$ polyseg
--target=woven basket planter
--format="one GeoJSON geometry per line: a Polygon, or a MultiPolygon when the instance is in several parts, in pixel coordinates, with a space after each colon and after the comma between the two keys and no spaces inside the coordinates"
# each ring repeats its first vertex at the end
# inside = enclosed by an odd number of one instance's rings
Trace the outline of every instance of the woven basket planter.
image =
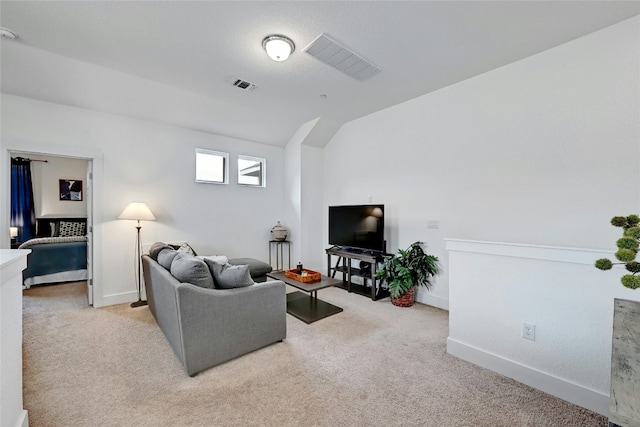
{"type": "Polygon", "coordinates": [[[393,305],[400,307],[411,307],[414,303],[414,291],[415,287],[414,287],[409,290],[409,291],[397,298],[391,297],[391,301],[393,305]]]}

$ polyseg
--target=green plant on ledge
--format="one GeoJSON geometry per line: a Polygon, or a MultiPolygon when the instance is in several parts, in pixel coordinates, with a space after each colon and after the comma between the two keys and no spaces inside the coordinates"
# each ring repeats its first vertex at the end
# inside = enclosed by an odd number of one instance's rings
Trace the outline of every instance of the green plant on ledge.
{"type": "Polygon", "coordinates": [[[623,228],[623,237],[617,240],[618,251],[615,254],[615,258],[622,262],[614,263],[606,258],[598,259],[595,263],[595,267],[601,270],[610,270],[614,264],[624,264],[626,268],[631,274],[624,275],[621,279],[622,284],[626,287],[632,289],[638,289],[640,286],[640,275],[636,275],[640,272],[640,263],[636,259],[640,246],[640,216],[633,214],[626,217],[618,216],[612,218],[610,223],[614,226],[623,228]]]}
{"type": "Polygon", "coordinates": [[[426,254],[422,247],[423,242],[413,242],[406,250],[398,249],[398,255],[385,257],[383,261],[381,269],[376,273],[376,278],[380,279],[388,284],[390,294],[392,298],[398,298],[412,289],[416,286],[424,286],[429,290],[432,285],[431,280],[433,276],[440,274],[441,270],[439,263],[439,259],[435,256],[426,254]]]}

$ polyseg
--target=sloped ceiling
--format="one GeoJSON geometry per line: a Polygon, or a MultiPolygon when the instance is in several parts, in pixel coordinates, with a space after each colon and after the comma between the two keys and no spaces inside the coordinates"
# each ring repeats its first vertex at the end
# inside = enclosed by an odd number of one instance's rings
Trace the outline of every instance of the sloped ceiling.
{"type": "Polygon", "coordinates": [[[320,117],[335,126],[455,83],[537,53],[640,14],[640,2],[618,1],[379,1],[263,2],[223,1],[128,1],[124,2],[62,1],[1,1],[0,24],[20,34],[17,40],[2,40],[1,92],[172,124],[275,145],[285,145],[303,123],[320,117]],[[323,32],[382,69],[370,80],[358,81],[304,53],[304,48],[323,32]],[[262,38],[273,33],[286,34],[297,46],[289,60],[280,63],[269,60],[261,46],[262,38]],[[258,85],[252,92],[245,92],[231,85],[237,77],[258,85]],[[82,96],[72,86],[87,84],[82,96]]]}

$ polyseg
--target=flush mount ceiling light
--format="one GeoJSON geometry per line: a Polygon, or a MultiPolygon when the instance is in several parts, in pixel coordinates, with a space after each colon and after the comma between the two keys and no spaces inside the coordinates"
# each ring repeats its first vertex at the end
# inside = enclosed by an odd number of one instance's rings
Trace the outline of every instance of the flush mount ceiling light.
{"type": "Polygon", "coordinates": [[[285,36],[281,35],[274,35],[276,34],[268,36],[263,39],[262,45],[270,58],[279,62],[286,60],[295,49],[295,46],[292,40],[285,36]]]}
{"type": "Polygon", "coordinates": [[[17,38],[17,34],[13,31],[3,27],[0,27],[0,36],[10,39],[14,39],[17,38]]]}

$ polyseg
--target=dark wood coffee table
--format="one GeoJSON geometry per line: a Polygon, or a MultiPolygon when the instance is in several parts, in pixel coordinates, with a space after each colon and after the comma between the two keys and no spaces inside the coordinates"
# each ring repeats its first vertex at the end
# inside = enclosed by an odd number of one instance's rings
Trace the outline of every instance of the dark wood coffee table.
{"type": "Polygon", "coordinates": [[[285,272],[272,272],[267,274],[268,277],[285,282],[285,283],[310,294],[296,291],[292,293],[287,293],[287,313],[288,313],[308,324],[343,311],[341,308],[321,300],[317,298],[317,291],[326,288],[341,284],[341,280],[335,279],[322,275],[319,281],[307,283],[301,282],[285,276],[285,272]]]}

